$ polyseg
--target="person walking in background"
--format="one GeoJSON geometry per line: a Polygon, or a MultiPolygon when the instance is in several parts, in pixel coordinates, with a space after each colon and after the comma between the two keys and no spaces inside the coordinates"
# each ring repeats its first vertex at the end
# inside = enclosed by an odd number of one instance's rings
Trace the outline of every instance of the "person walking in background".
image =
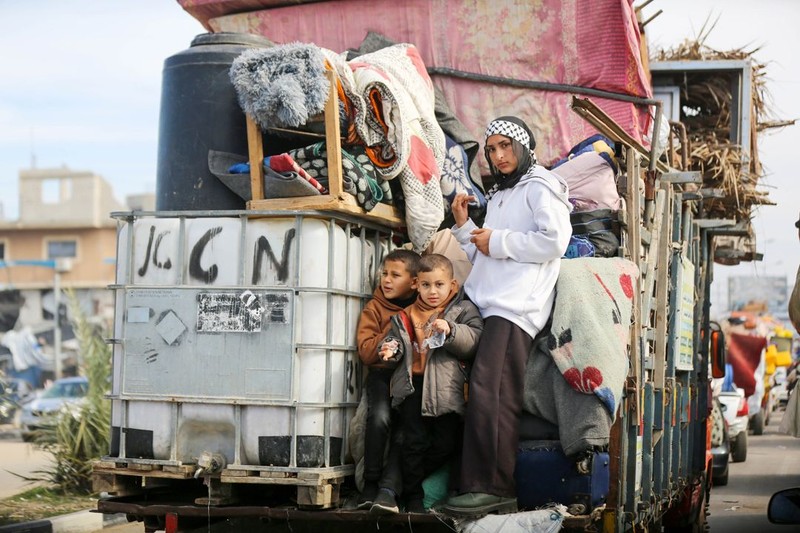
{"type": "Polygon", "coordinates": [[[478,306],[485,322],[471,375],[465,426],[459,491],[463,494],[449,498],[442,511],[456,517],[479,517],[491,512],[505,513],[517,511],[516,491],[513,476],[516,462],[519,416],[523,403],[525,365],[535,337],[546,323],[552,311],[555,285],[559,273],[560,259],[566,251],[572,231],[569,214],[572,208],[568,200],[568,187],[565,181],[538,164],[534,154],[535,138],[524,121],[508,116],[492,120],[485,132],[485,152],[495,183],[490,190],[484,226],[480,228],[468,217],[467,206],[472,199],[464,194],[457,195],[451,205],[456,224],[451,230],[474,265],[464,286],[467,296],[478,306]]]}
{"type": "MultiPolygon", "coordinates": [[[[797,363],[795,360],[787,377],[786,386],[789,396],[783,418],[779,427],[780,432],[798,437],[800,437],[800,394],[799,389],[796,385],[798,377],[797,363]]],[[[790,319],[795,330],[800,334],[800,267],[798,267],[795,285],[789,300],[788,309],[790,319]]],[[[798,230],[798,237],[800,240],[800,216],[794,225],[798,230]]]]}
{"type": "MultiPolygon", "coordinates": [[[[795,285],[789,301],[788,311],[790,319],[796,331],[800,332],[800,266],[798,268],[795,285]]],[[[800,238],[800,216],[795,223],[795,226],[798,230],[798,238],[800,238]]]]}

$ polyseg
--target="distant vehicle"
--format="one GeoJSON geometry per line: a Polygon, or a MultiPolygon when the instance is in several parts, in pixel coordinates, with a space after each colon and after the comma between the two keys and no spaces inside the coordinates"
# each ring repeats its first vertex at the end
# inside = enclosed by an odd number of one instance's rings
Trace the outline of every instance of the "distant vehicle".
{"type": "Polygon", "coordinates": [[[712,461],[712,482],[713,486],[724,486],[728,484],[729,470],[729,464],[731,448],[728,431],[728,423],[723,414],[723,408],[718,399],[715,398],[712,413],[711,447],[712,461]]]}
{"type": "Polygon", "coordinates": [[[37,397],[23,406],[20,421],[22,438],[26,441],[32,440],[34,432],[46,425],[48,418],[55,414],[64,406],[74,405],[82,402],[88,392],[88,380],[84,377],[71,377],[57,380],[37,397]]]}
{"type": "Polygon", "coordinates": [[[724,418],[728,423],[729,439],[731,446],[731,459],[735,462],[745,462],[747,455],[747,433],[749,418],[749,410],[747,401],[744,395],[744,390],[738,387],[735,391],[719,392],[719,401],[724,406],[723,410],[724,418]]]}
{"type": "Polygon", "coordinates": [[[778,367],[770,379],[772,383],[770,390],[770,397],[773,411],[779,407],[785,406],[788,401],[788,393],[786,384],[787,370],[785,367],[778,367]]]}

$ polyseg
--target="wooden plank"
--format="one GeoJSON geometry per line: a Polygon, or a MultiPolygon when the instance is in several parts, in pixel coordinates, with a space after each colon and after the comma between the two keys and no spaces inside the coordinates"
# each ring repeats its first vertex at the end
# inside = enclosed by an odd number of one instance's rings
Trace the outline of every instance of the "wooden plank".
{"type": "Polygon", "coordinates": [[[405,226],[405,221],[396,208],[385,204],[378,204],[369,212],[363,210],[352,195],[345,193],[339,200],[329,195],[311,196],[253,201],[247,202],[247,209],[252,210],[313,210],[342,212],[385,225],[396,227],[405,226]]]}
{"type": "MultiPolygon", "coordinates": [[[[658,250],[658,268],[656,272],[655,337],[654,373],[653,377],[654,385],[657,390],[663,390],[665,386],[665,376],[668,335],[669,311],[669,272],[670,258],[672,249],[671,241],[674,193],[669,184],[662,184],[666,196],[663,216],[661,223],[659,240],[661,244],[658,250]]],[[[663,406],[655,406],[663,410],[663,406]]]]}
{"type": "Polygon", "coordinates": [[[172,472],[160,470],[147,470],[132,468],[122,468],[104,469],[95,467],[93,471],[93,475],[106,474],[111,474],[136,477],[140,478],[144,476],[149,477],[156,477],[174,479],[188,479],[193,477],[193,472],[172,472]]]}
{"type": "Polygon", "coordinates": [[[339,485],[323,485],[319,486],[299,486],[297,490],[297,500],[298,506],[302,507],[323,508],[321,509],[330,508],[339,502],[339,485]]]}
{"type": "MultiPolygon", "coordinates": [[[[640,187],[642,183],[639,173],[639,156],[633,147],[626,148],[627,178],[626,200],[629,206],[628,216],[629,220],[628,227],[629,235],[628,244],[630,248],[630,259],[643,271],[643,261],[639,221],[642,211],[641,200],[642,192],[640,187]]],[[[642,292],[641,277],[636,282],[635,287],[632,312],[633,320],[630,337],[631,374],[628,379],[636,393],[630,398],[633,402],[631,425],[636,426],[640,424],[642,411],[640,391],[642,370],[641,369],[641,354],[640,345],[642,334],[641,311],[642,292]]]]}
{"type": "Polygon", "coordinates": [[[123,496],[127,495],[140,493],[142,491],[141,482],[142,478],[126,476],[121,476],[110,473],[95,473],[92,474],[92,488],[95,493],[105,492],[119,496],[123,496]]]}
{"type": "Polygon", "coordinates": [[[327,160],[327,164],[329,183],[328,189],[331,196],[338,199],[342,197],[343,193],[343,181],[339,115],[339,110],[337,84],[337,78],[335,74],[332,70],[326,70],[326,75],[330,85],[329,95],[324,108],[327,160]]]}
{"type": "MultiPolygon", "coordinates": [[[[634,138],[623,128],[617,124],[614,120],[587,98],[581,98],[573,96],[570,104],[570,108],[595,127],[603,134],[612,140],[623,144],[634,149],[642,156],[645,161],[649,162],[650,158],[650,151],[634,138]]],[[[662,172],[669,172],[669,167],[660,161],[656,161],[656,168],[662,172]]]]}
{"type": "Polygon", "coordinates": [[[246,120],[251,184],[251,199],[258,200],[264,199],[264,177],[263,162],[264,158],[263,147],[263,139],[261,129],[255,121],[250,115],[246,115],[246,120]]]}

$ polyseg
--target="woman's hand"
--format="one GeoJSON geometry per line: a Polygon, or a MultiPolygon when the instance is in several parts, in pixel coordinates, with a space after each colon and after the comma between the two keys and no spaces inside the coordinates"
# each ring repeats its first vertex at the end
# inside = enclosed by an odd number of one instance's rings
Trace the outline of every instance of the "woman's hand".
{"type": "Polygon", "coordinates": [[[475,244],[476,248],[482,253],[487,256],[489,256],[489,247],[490,237],[493,230],[486,228],[478,228],[471,232],[472,237],[471,237],[470,241],[475,244]]]}
{"type": "Polygon", "coordinates": [[[477,201],[475,196],[469,196],[465,193],[458,193],[455,197],[451,205],[451,209],[456,223],[456,227],[460,227],[469,219],[468,208],[468,203],[477,201]]]}

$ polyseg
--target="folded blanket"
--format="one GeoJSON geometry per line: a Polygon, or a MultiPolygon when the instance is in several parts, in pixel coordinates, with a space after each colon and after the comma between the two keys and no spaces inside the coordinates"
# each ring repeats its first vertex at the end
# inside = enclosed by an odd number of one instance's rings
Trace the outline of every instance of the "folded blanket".
{"type": "Polygon", "coordinates": [[[613,418],[619,405],[628,368],[628,344],[635,282],[639,274],[637,266],[631,261],[617,257],[613,258],[588,258],[562,259],[553,312],[551,333],[548,339],[548,346],[556,365],[572,388],[580,392],[596,395],[603,403],[613,418]]]}
{"type": "MultiPolygon", "coordinates": [[[[360,157],[350,153],[347,149],[341,149],[342,163],[343,190],[355,197],[358,204],[367,211],[371,210],[380,202],[391,203],[391,191],[387,182],[378,176],[368,157],[362,151],[360,157]]],[[[327,163],[327,154],[325,143],[322,142],[287,152],[311,177],[328,184],[329,177],[327,163]]]]}
{"type": "Polygon", "coordinates": [[[568,383],[555,363],[547,345],[547,337],[537,337],[528,358],[525,371],[525,384],[523,402],[524,410],[558,427],[558,439],[566,456],[576,456],[585,451],[606,447],[609,443],[613,419],[605,405],[598,397],[575,389],[568,383]]]}
{"type": "Polygon", "coordinates": [[[432,83],[416,48],[409,44],[399,44],[357,57],[349,62],[358,94],[362,95],[367,105],[366,113],[355,117],[356,129],[363,132],[363,140],[369,156],[379,173],[386,179],[399,177],[406,203],[406,220],[410,239],[416,251],[425,249],[444,218],[444,205],[440,183],[440,171],[445,155],[445,137],[436,120],[434,106],[435,99],[432,83]]]}
{"type": "Polygon", "coordinates": [[[328,194],[327,188],[321,184],[318,180],[313,177],[304,169],[288,154],[285,153],[265,158],[265,165],[268,165],[271,169],[281,173],[288,172],[295,172],[307,181],[321,194],[328,194]]]}

